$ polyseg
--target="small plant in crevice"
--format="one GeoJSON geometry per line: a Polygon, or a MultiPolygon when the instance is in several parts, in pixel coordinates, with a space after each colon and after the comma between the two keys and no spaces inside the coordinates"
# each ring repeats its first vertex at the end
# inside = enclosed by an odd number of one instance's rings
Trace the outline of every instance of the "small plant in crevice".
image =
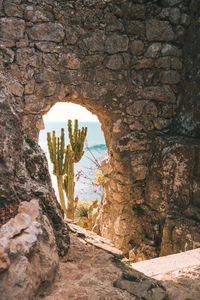
{"type": "Polygon", "coordinates": [[[28,136],[24,136],[26,142],[32,150],[36,151],[37,149],[37,145],[36,141],[31,138],[28,136]]]}
{"type": "Polygon", "coordinates": [[[3,191],[0,190],[0,206],[1,208],[6,206],[9,202],[3,192],[3,191]]]}
{"type": "Polygon", "coordinates": [[[36,155],[38,156],[35,156],[33,160],[35,160],[33,161],[39,164],[43,164],[44,160],[44,158],[40,155],[36,155]]]}
{"type": "Polygon", "coordinates": [[[92,230],[92,228],[96,219],[99,214],[99,207],[98,202],[99,201],[95,200],[91,202],[79,202],[75,211],[75,220],[77,224],[77,225],[89,230],[92,230]]]}
{"type": "Polygon", "coordinates": [[[102,173],[103,172],[97,171],[99,172],[95,172],[96,178],[96,184],[100,186],[103,186],[104,184],[104,177],[102,173]]]}
{"type": "Polygon", "coordinates": [[[25,149],[25,153],[29,155],[33,154],[35,152],[31,149],[27,149],[26,151],[25,149]]]}
{"type": "Polygon", "coordinates": [[[136,204],[133,205],[132,209],[138,217],[143,216],[145,213],[144,209],[140,206],[142,205],[140,205],[136,203],[136,204]]]}

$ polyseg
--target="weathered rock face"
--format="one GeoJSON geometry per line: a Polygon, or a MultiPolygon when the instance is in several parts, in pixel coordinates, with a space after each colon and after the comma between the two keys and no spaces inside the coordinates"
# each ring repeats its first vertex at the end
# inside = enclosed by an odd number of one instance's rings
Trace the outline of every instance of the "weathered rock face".
{"type": "MultiPolygon", "coordinates": [[[[22,104],[23,128],[27,135],[37,139],[39,131],[43,126],[42,117],[57,101],[70,102],[81,104],[97,115],[102,125],[108,150],[108,159],[104,162],[103,169],[106,181],[102,198],[102,207],[96,230],[104,236],[113,240],[116,246],[126,252],[131,251],[132,259],[154,257],[160,253],[180,251],[198,246],[199,236],[195,228],[199,225],[198,200],[200,189],[197,167],[200,148],[199,141],[199,54],[199,29],[198,14],[200,7],[199,1],[175,0],[147,1],[140,0],[134,1],[89,0],[67,1],[11,1],[5,0],[0,2],[0,31],[1,45],[0,49],[1,65],[8,79],[10,90],[15,97],[17,103],[22,104]],[[172,241],[166,241],[166,231],[171,223],[172,217],[173,223],[172,241]],[[187,235],[177,238],[181,228],[187,228],[187,235]],[[195,43],[191,43],[189,36],[195,37],[195,43]],[[190,141],[191,135],[197,139],[190,141]],[[183,141],[187,135],[187,142],[183,141]]],[[[12,161],[13,171],[18,167],[12,161]]]]}
{"type": "Polygon", "coordinates": [[[2,300],[11,299],[32,299],[38,290],[50,285],[54,279],[58,266],[58,256],[56,244],[52,228],[47,217],[41,213],[38,199],[27,202],[22,202],[19,207],[19,214],[1,227],[0,232],[0,291],[2,300]]]}
{"type": "Polygon", "coordinates": [[[69,236],[67,227],[63,221],[62,214],[51,185],[46,158],[36,142],[24,135],[22,124],[23,117],[21,105],[19,97],[12,95],[18,93],[18,83],[14,81],[10,81],[0,72],[0,101],[1,119],[0,173],[0,190],[6,196],[1,201],[1,211],[7,206],[18,205],[17,215],[0,228],[0,291],[2,299],[14,298],[17,299],[28,299],[34,295],[40,287],[52,282],[55,276],[58,265],[58,254],[62,256],[67,253],[69,246],[69,236]],[[13,94],[10,91],[9,87],[11,84],[13,88],[13,94]]]}
{"type": "Polygon", "coordinates": [[[63,219],[61,209],[56,199],[55,194],[51,186],[51,182],[48,170],[47,160],[44,154],[36,142],[24,134],[22,123],[23,119],[23,111],[21,107],[20,99],[11,94],[9,88],[10,85],[17,85],[16,82],[8,80],[0,73],[0,90],[1,128],[0,166],[0,189],[5,195],[6,199],[6,203],[19,203],[22,201],[30,201],[34,198],[40,200],[40,206],[53,227],[58,247],[59,255],[66,255],[69,245],[69,241],[67,229],[63,219]]]}

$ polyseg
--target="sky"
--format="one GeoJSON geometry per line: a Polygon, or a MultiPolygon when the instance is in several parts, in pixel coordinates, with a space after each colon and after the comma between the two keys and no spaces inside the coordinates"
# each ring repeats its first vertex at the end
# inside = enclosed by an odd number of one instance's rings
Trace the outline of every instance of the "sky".
{"type": "Polygon", "coordinates": [[[43,116],[44,122],[63,122],[69,119],[73,119],[71,120],[77,119],[81,122],[98,122],[98,118],[96,116],[80,105],[69,103],[56,103],[49,111],[46,115],[43,116]]]}

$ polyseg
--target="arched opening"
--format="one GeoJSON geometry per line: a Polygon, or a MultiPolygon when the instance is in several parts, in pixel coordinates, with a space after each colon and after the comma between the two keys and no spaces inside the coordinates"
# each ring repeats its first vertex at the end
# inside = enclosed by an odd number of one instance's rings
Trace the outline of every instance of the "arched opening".
{"type": "MultiPolygon", "coordinates": [[[[74,165],[74,174],[75,188],[74,197],[78,197],[78,201],[79,205],[84,203],[88,205],[97,200],[100,206],[102,188],[102,184],[98,180],[101,175],[101,162],[107,155],[107,148],[106,148],[104,135],[101,129],[101,125],[96,115],[93,114],[81,105],[70,103],[59,102],[54,105],[43,118],[44,124],[44,129],[39,132],[39,143],[46,155],[52,182],[58,201],[60,201],[56,177],[53,173],[53,166],[51,162],[47,142],[47,133],[50,132],[55,131],[57,137],[59,137],[61,132],[61,128],[64,128],[65,132],[65,145],[69,144],[68,129],[67,124],[68,120],[72,120],[72,125],[75,119],[77,119],[79,123],[79,128],[87,127],[87,133],[84,148],[84,154],[80,161],[74,165]]],[[[67,207],[67,199],[65,196],[65,202],[67,207]]]]}

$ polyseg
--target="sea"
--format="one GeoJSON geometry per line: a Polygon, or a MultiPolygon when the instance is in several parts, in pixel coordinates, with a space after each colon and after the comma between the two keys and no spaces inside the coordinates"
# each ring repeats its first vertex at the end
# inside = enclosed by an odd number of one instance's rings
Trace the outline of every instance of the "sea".
{"type": "MultiPolygon", "coordinates": [[[[101,162],[107,155],[107,150],[103,133],[99,122],[79,122],[79,130],[83,127],[88,127],[84,150],[84,154],[80,162],[75,164],[75,197],[78,196],[79,200],[89,202],[96,200],[100,201],[101,197],[102,187],[96,184],[96,173],[100,172],[100,168],[101,162]]],[[[53,166],[50,160],[47,143],[47,132],[52,132],[54,129],[57,137],[60,136],[61,128],[65,128],[65,140],[67,145],[69,143],[68,136],[67,122],[45,122],[45,129],[40,131],[39,139],[39,143],[46,155],[47,159],[53,187],[58,198],[58,191],[57,186],[56,177],[53,173],[53,166]]]]}

